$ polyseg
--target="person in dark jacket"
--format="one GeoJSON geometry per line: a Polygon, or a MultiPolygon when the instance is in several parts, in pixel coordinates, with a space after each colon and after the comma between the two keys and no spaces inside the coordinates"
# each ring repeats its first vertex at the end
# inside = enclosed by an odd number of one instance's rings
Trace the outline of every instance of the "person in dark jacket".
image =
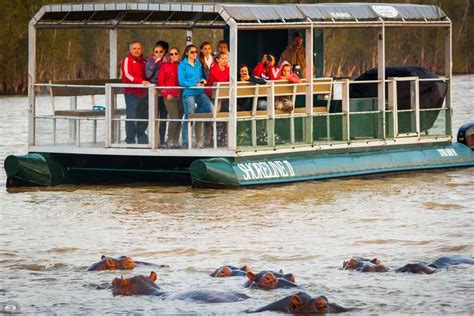
{"type": "MultiPolygon", "coordinates": [[[[155,43],[153,49],[153,53],[148,60],[146,64],[146,77],[151,83],[156,84],[158,83],[158,74],[162,66],[167,60],[166,56],[169,46],[167,42],[163,41],[159,41],[155,43]]],[[[165,105],[164,100],[162,96],[158,96],[158,115],[159,119],[166,119],[168,114],[165,105]]],[[[159,135],[160,147],[163,147],[165,143],[166,125],[166,121],[160,121],[159,126],[159,135]]]]}
{"type": "MultiPolygon", "coordinates": [[[[249,68],[245,63],[239,67],[239,81],[248,81],[255,84],[267,84],[266,80],[262,78],[256,77],[250,74],[249,68]]],[[[253,98],[238,98],[237,101],[237,111],[251,111],[253,103],[253,98]]],[[[257,105],[257,110],[266,110],[267,106],[267,102],[266,98],[260,97],[262,98],[258,98],[257,105]]]]}
{"type": "Polygon", "coordinates": [[[205,41],[200,45],[199,61],[200,61],[202,66],[204,79],[208,80],[210,70],[214,62],[214,58],[212,55],[212,44],[209,42],[205,41]]]}

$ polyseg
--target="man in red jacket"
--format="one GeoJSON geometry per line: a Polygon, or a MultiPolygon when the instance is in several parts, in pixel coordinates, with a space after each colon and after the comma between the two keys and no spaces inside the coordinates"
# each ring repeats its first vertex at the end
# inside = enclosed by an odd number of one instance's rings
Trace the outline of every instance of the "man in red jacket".
{"type": "MultiPolygon", "coordinates": [[[[121,67],[122,79],[123,83],[134,84],[142,84],[147,87],[150,83],[146,80],[145,71],[146,60],[143,57],[143,49],[142,44],[138,41],[132,41],[129,46],[130,54],[123,59],[121,67]]],[[[148,89],[140,88],[125,88],[126,118],[129,119],[148,119],[148,89]]],[[[126,135],[126,144],[134,144],[137,140],[139,144],[148,144],[148,138],[145,132],[148,126],[148,122],[127,121],[125,125],[126,135]]]]}

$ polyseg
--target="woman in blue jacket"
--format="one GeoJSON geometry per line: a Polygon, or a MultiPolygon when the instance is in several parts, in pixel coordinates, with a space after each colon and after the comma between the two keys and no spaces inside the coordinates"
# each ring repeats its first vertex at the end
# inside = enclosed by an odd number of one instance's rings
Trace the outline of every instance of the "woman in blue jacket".
{"type": "MultiPolygon", "coordinates": [[[[185,87],[182,93],[182,102],[184,110],[184,115],[185,119],[189,119],[189,113],[208,113],[212,112],[212,103],[202,88],[206,85],[207,81],[203,77],[201,64],[197,58],[198,48],[193,44],[187,46],[184,52],[182,61],[178,67],[178,79],[180,86],[185,87]]],[[[198,123],[196,126],[196,147],[203,148],[202,135],[202,123],[198,123]]],[[[182,139],[183,147],[188,147],[188,125],[186,121],[182,128],[182,139]]],[[[206,137],[211,137],[211,135],[206,135],[206,137]]]]}

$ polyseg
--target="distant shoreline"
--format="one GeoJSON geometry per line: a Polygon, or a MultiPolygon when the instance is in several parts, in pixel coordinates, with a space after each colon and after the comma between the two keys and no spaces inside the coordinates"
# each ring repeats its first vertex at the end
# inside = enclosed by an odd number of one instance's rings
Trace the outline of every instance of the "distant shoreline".
{"type": "MultiPolygon", "coordinates": [[[[0,97],[6,97],[23,96],[27,96],[27,93],[23,94],[6,94],[0,93],[0,97]]],[[[453,76],[461,76],[474,75],[474,73],[453,73],[453,76]]]]}

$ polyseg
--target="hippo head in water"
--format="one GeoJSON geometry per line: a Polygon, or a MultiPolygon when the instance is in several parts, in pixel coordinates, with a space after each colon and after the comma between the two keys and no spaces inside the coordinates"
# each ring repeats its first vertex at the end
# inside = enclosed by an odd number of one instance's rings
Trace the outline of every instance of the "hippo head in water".
{"type": "Polygon", "coordinates": [[[134,260],[130,257],[126,256],[122,256],[118,258],[107,257],[104,255],[102,255],[101,260],[88,268],[88,271],[92,271],[113,270],[130,270],[134,269],[136,265],[134,260]]]}
{"type": "Polygon", "coordinates": [[[115,278],[112,282],[112,292],[114,296],[119,295],[123,296],[140,295],[163,295],[164,293],[160,291],[160,288],[154,283],[157,278],[157,274],[152,271],[148,277],[141,275],[136,276],[127,279],[122,277],[120,278],[115,278]]]}
{"type": "Polygon", "coordinates": [[[436,269],[432,267],[422,263],[418,263],[414,264],[406,264],[406,265],[402,267],[397,269],[396,272],[402,273],[406,273],[425,274],[430,274],[435,273],[436,269]]]}
{"type": "Polygon", "coordinates": [[[293,274],[288,274],[278,273],[271,271],[263,271],[257,274],[253,273],[252,271],[248,271],[247,274],[248,281],[246,282],[244,286],[250,288],[258,288],[267,290],[279,288],[287,288],[296,287],[298,286],[294,283],[295,279],[293,274]]]}
{"type": "Polygon", "coordinates": [[[347,261],[344,261],[343,265],[343,269],[346,270],[356,270],[362,272],[386,272],[390,270],[384,265],[381,262],[378,258],[369,259],[361,258],[352,258],[347,261]]]}
{"type": "Polygon", "coordinates": [[[248,271],[250,271],[250,267],[246,266],[244,266],[240,268],[233,266],[222,266],[210,274],[210,276],[215,277],[221,277],[242,276],[246,276],[248,271]]]}
{"type": "Polygon", "coordinates": [[[334,303],[329,303],[327,298],[324,296],[312,297],[304,292],[299,292],[293,295],[288,296],[275,302],[260,308],[251,312],[258,312],[271,311],[288,313],[295,314],[314,314],[337,313],[345,312],[348,310],[334,303]]]}

